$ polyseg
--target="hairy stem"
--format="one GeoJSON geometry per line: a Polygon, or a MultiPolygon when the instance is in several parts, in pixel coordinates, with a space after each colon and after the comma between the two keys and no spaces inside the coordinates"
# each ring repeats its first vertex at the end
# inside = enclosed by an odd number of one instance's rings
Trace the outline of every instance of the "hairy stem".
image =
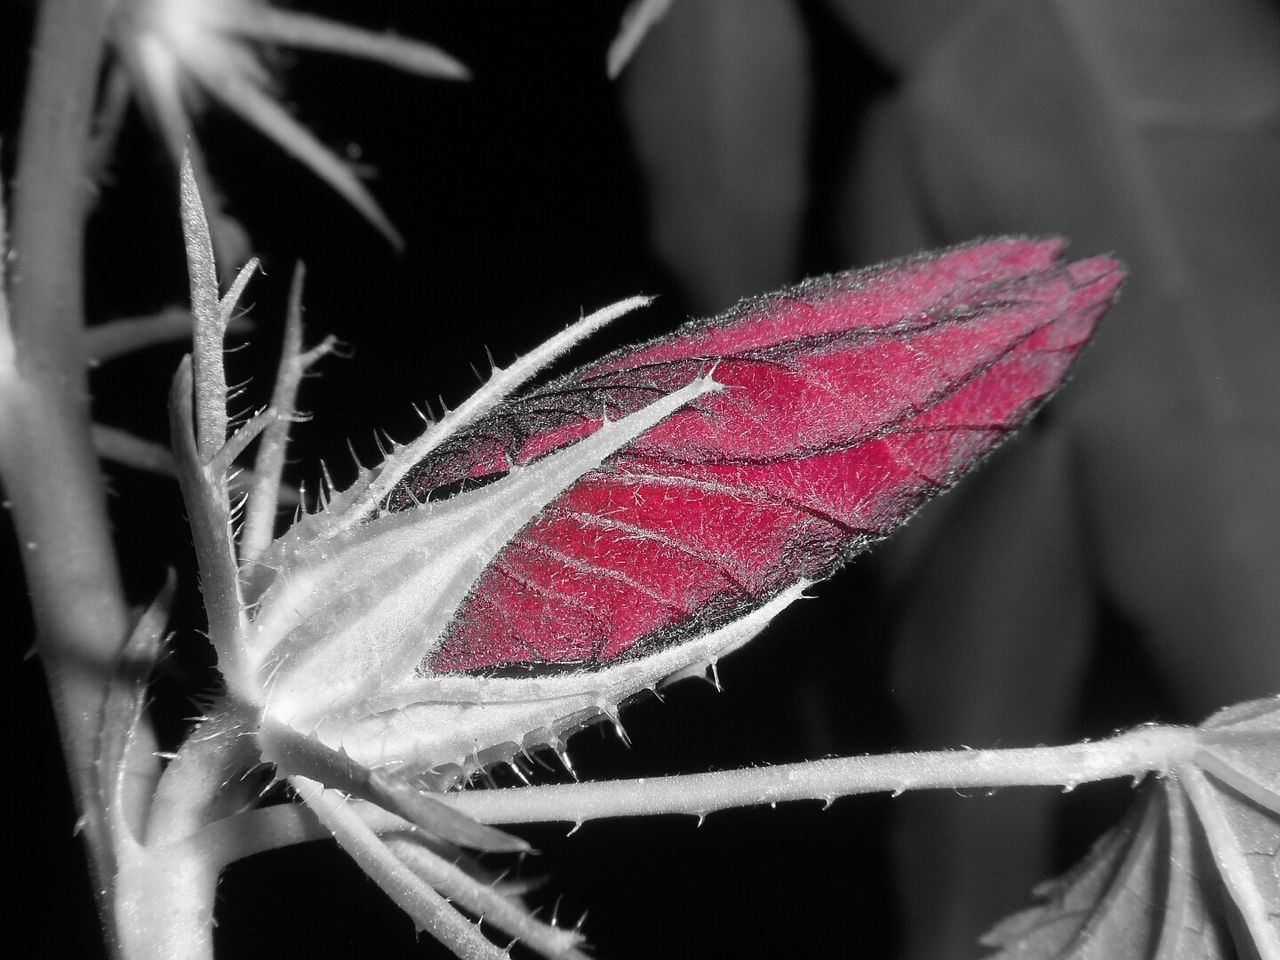
{"type": "Polygon", "coordinates": [[[122,853],[122,868],[116,904],[122,916],[120,954],[128,960],[213,960],[213,912],[219,868],[187,846],[180,845],[155,849],[137,848],[122,853]]]}
{"type": "MultiPolygon", "coordinates": [[[[489,790],[440,795],[439,800],[483,823],[582,822],[610,817],[679,814],[698,816],[729,808],[804,799],[830,800],[857,794],[925,789],[969,789],[1016,786],[1057,786],[1070,789],[1082,783],[1165,771],[1195,754],[1204,738],[1195,728],[1142,727],[1103,741],[1048,747],[920,752],[844,758],[690,775],[489,790]]],[[[253,811],[209,825],[196,840],[223,863],[268,850],[329,836],[308,812],[297,806],[280,806],[253,811]]],[[[356,805],[368,827],[380,833],[408,829],[407,822],[370,804],[356,805]]]]}
{"type": "Polygon", "coordinates": [[[207,845],[189,840],[209,822],[252,803],[253,790],[243,777],[257,759],[245,716],[231,709],[199,724],[161,777],[147,821],[135,840],[131,834],[117,851],[119,868],[113,900],[119,934],[119,955],[127,960],[213,960],[214,903],[218,877],[224,864],[207,845]]]}
{"type": "Polygon", "coordinates": [[[108,904],[114,869],[94,777],[94,761],[108,679],[127,633],[128,617],[107,522],[104,491],[90,439],[87,386],[82,351],[82,266],[85,212],[91,189],[87,174],[89,138],[110,3],[75,0],[46,0],[40,8],[19,144],[13,199],[13,268],[10,279],[14,364],[0,373],[0,465],[19,540],[37,629],[37,646],[44,663],[77,805],[82,810],[95,887],[110,929],[108,904]]]}
{"type": "Polygon", "coordinates": [[[483,822],[510,823],[554,820],[580,822],[603,817],[672,814],[702,815],[727,808],[804,799],[832,800],[853,794],[930,789],[961,789],[1016,786],[1059,786],[1070,789],[1082,783],[1160,771],[1196,752],[1199,734],[1192,728],[1144,727],[1104,741],[1052,747],[924,752],[843,758],[701,774],[620,781],[467,792],[454,797],[458,809],[483,822]]]}

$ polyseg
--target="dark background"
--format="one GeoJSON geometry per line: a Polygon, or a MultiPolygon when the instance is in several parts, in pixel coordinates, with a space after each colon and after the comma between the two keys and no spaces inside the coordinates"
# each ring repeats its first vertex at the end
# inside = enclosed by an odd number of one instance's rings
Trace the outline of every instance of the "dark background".
{"type": "MultiPolygon", "coordinates": [[[[362,3],[359,21],[436,42],[472,67],[471,84],[428,82],[364,64],[309,54],[276,54],[289,69],[285,98],[325,143],[357,146],[377,174],[369,186],[408,241],[401,255],[303,168],[230,116],[213,109],[199,126],[210,167],[265,265],[246,296],[257,330],[230,360],[232,379],[250,380],[246,408],[267,396],[289,274],[298,258],[308,263],[307,322],[312,339],[333,332],[349,347],[347,359],[331,358],[301,398],[315,419],[296,431],[297,478],[314,481],[323,458],[339,481],[352,470],[348,440],[365,463],[374,460],[374,428],[407,440],[418,426],[411,403],[463,400],[487,364],[486,347],[502,365],[586,311],[636,292],[661,294],[655,306],[601,334],[578,358],[673,327],[688,316],[688,299],[648,248],[645,185],[621,111],[619,86],[606,80],[602,64],[623,4],[595,2],[408,4],[362,3]]],[[[567,839],[560,825],[521,830],[542,852],[518,865],[520,874],[546,879],[530,899],[571,922],[587,912],[586,932],[601,957],[804,956],[822,949],[891,957],[898,935],[887,840],[891,801],[877,797],[841,800],[824,813],[815,802],[714,814],[700,828],[688,817],[589,824],[567,839]]],[[[873,570],[857,564],[817,589],[821,602],[800,604],[721,670],[725,692],[691,681],[671,689],[664,704],[644,698],[625,713],[632,749],[593,729],[572,741],[574,762],[583,778],[656,775],[901,748],[905,743],[886,685],[885,614],[873,570]]],[[[224,957],[442,956],[332,844],[313,844],[237,864],[219,889],[217,946],[224,957]]],[[[37,662],[10,663],[20,680],[11,794],[16,810],[18,900],[13,938],[65,956],[98,956],[101,948],[37,662]]],[[[127,124],[90,225],[88,309],[92,320],[146,313],[183,300],[185,285],[172,166],[136,113],[127,124]]],[[[182,578],[172,655],[156,682],[156,708],[164,736],[175,745],[195,710],[190,692],[213,690],[180,499],[172,482],[110,467],[112,509],[132,598],[144,602],[174,562],[182,578]]],[[[859,122],[868,103],[894,89],[895,76],[821,3],[801,3],[814,75],[807,214],[795,277],[846,266],[829,237],[839,181],[859,146],[859,122]]],[[[1130,678],[1151,673],[1125,623],[1117,619],[1082,700],[1076,735],[1099,736],[1134,720],[1176,716],[1158,682],[1134,688],[1130,678]]],[[[184,348],[175,344],[120,361],[93,375],[99,419],[163,440],[167,381],[184,348]]],[[[1076,857],[1129,794],[1121,785],[1082,788],[1056,844],[1059,867],[1076,857]]],[[[4,164],[10,174],[30,4],[3,11],[4,164]]],[[[11,636],[30,636],[17,589],[8,608],[11,636]]],[[[330,2],[308,8],[343,16],[345,4],[330,2]]]]}

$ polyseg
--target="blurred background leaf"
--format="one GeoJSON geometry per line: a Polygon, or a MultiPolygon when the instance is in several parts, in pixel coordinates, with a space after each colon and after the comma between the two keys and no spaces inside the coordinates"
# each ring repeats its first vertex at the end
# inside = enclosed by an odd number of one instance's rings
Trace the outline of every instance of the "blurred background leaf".
{"type": "MultiPolygon", "coordinates": [[[[1032,430],[880,552],[879,568],[890,604],[891,675],[903,747],[1048,742],[1148,719],[1153,706],[1168,720],[1194,721],[1224,703],[1280,689],[1273,625],[1280,619],[1280,322],[1280,8],[1262,0],[1007,0],[796,3],[808,32],[799,46],[785,30],[774,51],[809,80],[809,102],[793,82],[760,99],[748,88],[699,132],[711,148],[653,152],[646,140],[704,141],[651,129],[659,97],[699,105],[753,59],[721,51],[762,14],[695,0],[681,1],[638,54],[627,100],[654,207],[655,248],[700,303],[768,285],[774,264],[799,263],[805,272],[876,261],[980,235],[1064,233],[1077,255],[1114,251],[1130,265],[1131,282],[1074,379],[1032,430]],[[675,245],[659,225],[684,217],[731,229],[735,185],[748,180],[732,129],[767,130],[778,144],[757,177],[796,176],[786,184],[760,184],[753,195],[806,197],[775,208],[778,222],[731,249],[689,237],[675,245]],[[844,56],[877,59],[899,84],[864,116],[838,182],[825,181],[822,126],[843,121],[830,112],[831,77],[848,68],[832,57],[832,19],[845,27],[844,56]],[[709,77],[686,76],[677,93],[647,83],[641,67],[684,57],[709,67],[708,49],[727,64],[709,77]],[[1083,715],[1106,668],[1122,674],[1109,713],[1083,715]],[[798,129],[809,129],[800,163],[776,163],[798,129]],[[666,188],[681,181],[704,183],[700,207],[666,188]],[[733,157],[721,178],[713,172],[717,150],[733,157]],[[713,36],[678,33],[679,16],[713,36]],[[809,119],[777,122],[784,104],[809,119]]],[[[976,938],[992,919],[1014,908],[1054,861],[1058,798],[1014,792],[980,802],[945,796],[907,797],[898,802],[895,847],[902,888],[904,956],[916,960],[973,957],[976,938]]],[[[875,93],[874,72],[863,74],[863,92],[875,93]]]]}
{"type": "Polygon", "coordinates": [[[809,69],[805,58],[803,25],[796,5],[788,0],[739,0],[730,4],[706,0],[677,0],[628,69],[623,94],[634,147],[645,175],[650,214],[650,235],[655,252],[673,271],[698,312],[718,312],[745,294],[774,288],[795,279],[806,181],[805,161],[808,131],[809,69]]]}

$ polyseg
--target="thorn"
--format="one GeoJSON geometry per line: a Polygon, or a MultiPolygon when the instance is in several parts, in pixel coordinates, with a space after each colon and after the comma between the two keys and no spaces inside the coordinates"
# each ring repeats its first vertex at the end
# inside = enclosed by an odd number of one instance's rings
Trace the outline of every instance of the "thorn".
{"type": "Polygon", "coordinates": [[[513,761],[509,761],[508,765],[516,776],[525,786],[529,786],[530,782],[525,772],[513,761]]]}
{"type": "Polygon", "coordinates": [[[534,772],[534,763],[526,763],[524,757],[517,757],[512,759],[512,764],[520,769],[527,777],[531,777],[534,772]]]}
{"type": "Polygon", "coordinates": [[[718,673],[718,662],[715,658],[708,663],[710,678],[715,690],[719,693],[723,693],[723,688],[718,673]]]}
{"type": "Polygon", "coordinates": [[[579,831],[582,826],[584,821],[578,818],[566,835],[566,837],[572,836],[579,831]]]}
{"type": "Polygon", "coordinates": [[[551,741],[550,745],[553,751],[565,769],[576,782],[579,779],[573,766],[564,742],[557,738],[551,741]]]}
{"type": "Polygon", "coordinates": [[[625,747],[629,749],[632,747],[632,742],[621,722],[619,715],[616,708],[605,712],[611,722],[612,727],[616,735],[625,747]]]}
{"type": "Polygon", "coordinates": [[[532,762],[545,771],[550,772],[555,772],[553,768],[536,750],[531,756],[526,750],[525,756],[529,758],[532,762]]]}

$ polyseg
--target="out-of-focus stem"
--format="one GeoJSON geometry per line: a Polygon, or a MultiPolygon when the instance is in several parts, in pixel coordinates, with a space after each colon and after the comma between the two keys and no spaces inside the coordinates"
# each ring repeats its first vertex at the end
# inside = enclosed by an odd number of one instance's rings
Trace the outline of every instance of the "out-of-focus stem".
{"type": "Polygon", "coordinates": [[[128,618],[107,521],[104,491],[90,439],[87,386],[81,347],[84,219],[91,186],[87,173],[89,138],[111,1],[47,0],[40,5],[13,190],[11,299],[14,363],[0,378],[0,469],[16,526],[37,628],[37,646],[45,667],[76,802],[81,811],[97,897],[105,908],[115,870],[95,784],[94,762],[105,694],[116,658],[127,633],[128,618]]]}
{"type": "Polygon", "coordinates": [[[82,381],[80,359],[76,348],[83,324],[81,297],[84,216],[91,185],[85,168],[107,21],[112,2],[86,4],[76,0],[47,0],[39,6],[29,83],[20,132],[13,204],[13,251],[16,261],[12,276],[15,336],[26,370],[70,375],[82,381]]]}

